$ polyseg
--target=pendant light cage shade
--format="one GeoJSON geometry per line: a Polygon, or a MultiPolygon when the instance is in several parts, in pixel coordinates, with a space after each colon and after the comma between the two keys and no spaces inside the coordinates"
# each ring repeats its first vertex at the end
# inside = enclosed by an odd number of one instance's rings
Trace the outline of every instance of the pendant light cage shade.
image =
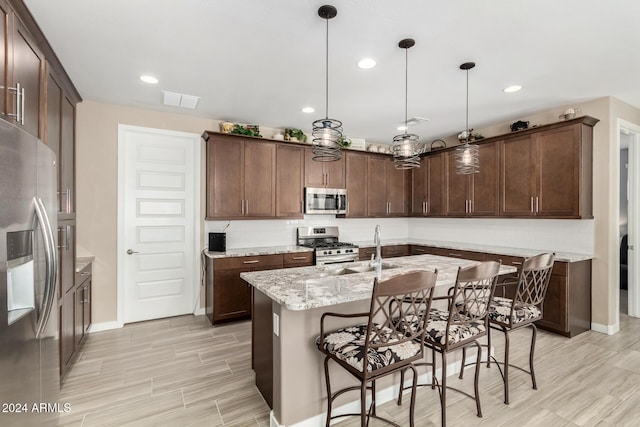
{"type": "MultiPolygon", "coordinates": [[[[396,169],[406,170],[420,167],[420,155],[424,150],[424,144],[419,143],[418,136],[414,134],[404,133],[394,137],[391,149],[394,159],[396,169]]],[[[415,45],[414,39],[403,39],[397,44],[400,48],[405,50],[405,133],[408,126],[407,114],[408,106],[408,49],[415,45]]]]}
{"type": "Polygon", "coordinates": [[[466,175],[479,173],[479,145],[465,143],[456,147],[454,156],[456,168],[456,174],[466,175]]]}
{"type": "Polygon", "coordinates": [[[342,121],[328,118],[329,68],[328,64],[329,50],[329,20],[337,16],[337,10],[334,6],[328,5],[323,5],[318,10],[318,14],[321,18],[326,20],[326,51],[325,64],[326,70],[325,79],[325,98],[326,106],[325,110],[326,114],[325,118],[314,121],[312,127],[312,150],[313,154],[312,158],[314,161],[327,162],[340,160],[341,156],[341,148],[340,141],[342,137],[342,121]]]}
{"type": "Polygon", "coordinates": [[[312,132],[313,155],[312,159],[315,161],[327,162],[340,160],[341,156],[341,147],[338,142],[342,136],[342,123],[336,119],[327,119],[314,120],[312,132]]]}
{"type": "Polygon", "coordinates": [[[454,159],[455,157],[456,173],[458,174],[465,175],[479,173],[479,147],[474,144],[469,144],[469,138],[471,134],[469,127],[469,70],[475,67],[475,62],[467,62],[460,65],[460,69],[465,70],[466,72],[466,112],[465,143],[456,147],[454,159]]]}
{"type": "Polygon", "coordinates": [[[391,149],[394,157],[395,168],[406,170],[420,167],[420,158],[419,156],[423,150],[423,144],[419,142],[418,135],[405,133],[394,137],[391,149]]]}

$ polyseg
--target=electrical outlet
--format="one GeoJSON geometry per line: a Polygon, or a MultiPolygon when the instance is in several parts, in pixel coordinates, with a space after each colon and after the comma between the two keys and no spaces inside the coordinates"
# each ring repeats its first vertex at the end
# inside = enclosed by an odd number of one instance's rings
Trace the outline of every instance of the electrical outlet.
{"type": "Polygon", "coordinates": [[[273,333],[275,336],[279,336],[279,316],[277,313],[273,313],[273,333]]]}

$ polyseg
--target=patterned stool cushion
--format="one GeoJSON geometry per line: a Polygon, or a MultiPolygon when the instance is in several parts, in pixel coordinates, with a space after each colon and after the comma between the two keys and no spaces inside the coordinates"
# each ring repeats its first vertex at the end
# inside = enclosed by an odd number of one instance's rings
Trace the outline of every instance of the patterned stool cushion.
{"type": "MultiPolygon", "coordinates": [[[[488,313],[490,321],[501,323],[508,325],[509,323],[509,317],[513,300],[511,299],[499,297],[494,297],[488,313]]],[[[542,314],[538,307],[534,306],[515,306],[513,313],[512,323],[515,324],[528,320],[539,318],[542,314]]]]}
{"type": "MultiPolygon", "coordinates": [[[[430,309],[429,318],[427,322],[426,330],[425,341],[432,341],[444,346],[447,342],[446,331],[447,323],[449,316],[449,312],[444,310],[430,309]]],[[[478,321],[474,321],[466,325],[458,325],[452,324],[449,331],[448,341],[450,345],[454,344],[484,333],[486,329],[484,322],[478,321]]]]}
{"type": "Polygon", "coordinates": [[[366,363],[366,368],[368,372],[388,366],[410,358],[419,353],[420,349],[420,345],[409,341],[398,344],[382,347],[375,349],[370,348],[365,361],[364,349],[367,324],[363,324],[339,329],[327,334],[323,342],[320,342],[321,336],[316,337],[316,343],[321,351],[330,354],[352,366],[363,373],[363,363],[366,363]]]}

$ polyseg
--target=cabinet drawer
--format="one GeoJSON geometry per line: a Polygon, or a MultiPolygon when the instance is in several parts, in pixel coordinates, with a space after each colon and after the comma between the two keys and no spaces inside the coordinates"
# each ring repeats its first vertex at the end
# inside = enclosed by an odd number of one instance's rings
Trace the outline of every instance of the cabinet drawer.
{"type": "Polygon", "coordinates": [[[278,254],[276,255],[262,255],[256,256],[236,257],[222,258],[214,259],[214,269],[218,270],[222,270],[243,268],[266,267],[282,268],[283,262],[283,254],[278,254]]]}
{"type": "Polygon", "coordinates": [[[487,254],[478,252],[459,250],[440,248],[434,248],[434,255],[457,258],[462,259],[466,259],[478,261],[486,261],[487,258],[487,254]]]}
{"type": "Polygon", "coordinates": [[[284,267],[293,267],[309,265],[313,265],[313,252],[299,252],[297,253],[287,253],[283,255],[284,263],[284,267]]]}
{"type": "Polygon", "coordinates": [[[367,248],[360,248],[359,251],[359,256],[360,260],[367,260],[371,259],[371,256],[376,254],[376,248],[374,247],[369,247],[367,248]]]}
{"type": "Polygon", "coordinates": [[[409,256],[410,252],[409,251],[409,245],[395,245],[393,246],[386,246],[382,247],[382,257],[396,257],[409,256]]]}
{"type": "Polygon", "coordinates": [[[86,281],[90,279],[92,274],[92,265],[88,263],[83,269],[78,272],[75,273],[75,281],[76,285],[81,285],[86,281]]]}
{"type": "Polygon", "coordinates": [[[501,261],[502,265],[506,265],[513,266],[520,269],[525,258],[520,257],[504,255],[494,254],[487,254],[487,261],[501,261]]]}
{"type": "Polygon", "coordinates": [[[411,245],[410,248],[410,254],[413,255],[434,254],[436,253],[434,251],[436,248],[429,246],[415,245],[411,245]]]}

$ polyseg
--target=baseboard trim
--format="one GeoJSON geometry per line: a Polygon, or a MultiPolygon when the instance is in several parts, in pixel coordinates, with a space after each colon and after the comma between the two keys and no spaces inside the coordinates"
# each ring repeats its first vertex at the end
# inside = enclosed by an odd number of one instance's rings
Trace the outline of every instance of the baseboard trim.
{"type": "Polygon", "coordinates": [[[205,312],[205,308],[203,307],[198,309],[193,313],[193,314],[197,316],[199,315],[203,315],[207,312],[205,312]]]}
{"type": "Polygon", "coordinates": [[[90,325],[88,332],[91,333],[100,332],[109,330],[118,329],[123,327],[123,325],[116,321],[112,321],[110,322],[94,323],[90,325]]]}
{"type": "Polygon", "coordinates": [[[591,330],[609,335],[613,335],[619,332],[620,328],[619,323],[612,325],[604,325],[592,322],[591,325],[591,330]]]}

